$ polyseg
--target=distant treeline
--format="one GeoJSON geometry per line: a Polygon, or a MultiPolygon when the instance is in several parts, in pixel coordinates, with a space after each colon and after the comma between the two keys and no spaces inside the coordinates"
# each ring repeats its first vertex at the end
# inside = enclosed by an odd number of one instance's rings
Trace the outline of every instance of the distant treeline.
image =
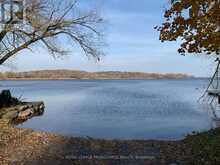
{"type": "Polygon", "coordinates": [[[40,71],[19,72],[4,72],[0,73],[0,78],[1,80],[14,79],[61,79],[175,79],[188,78],[193,77],[185,74],[178,74],[170,73],[166,74],[152,73],[132,72],[121,72],[117,71],[97,72],[76,71],[72,70],[42,70],[40,71]]]}

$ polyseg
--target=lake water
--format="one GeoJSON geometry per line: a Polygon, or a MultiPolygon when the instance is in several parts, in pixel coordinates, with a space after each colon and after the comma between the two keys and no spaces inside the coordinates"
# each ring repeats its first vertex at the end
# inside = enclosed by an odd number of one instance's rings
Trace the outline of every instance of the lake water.
{"type": "Polygon", "coordinates": [[[121,139],[181,139],[187,134],[193,131],[202,131],[207,130],[213,127],[213,122],[208,110],[197,102],[207,84],[206,80],[194,79],[196,80],[73,80],[41,81],[0,81],[0,89],[10,89],[15,96],[20,97],[25,101],[37,101],[44,100],[46,108],[43,116],[33,118],[18,126],[24,128],[32,128],[36,130],[46,131],[65,135],[112,139],[118,138],[121,139]]]}

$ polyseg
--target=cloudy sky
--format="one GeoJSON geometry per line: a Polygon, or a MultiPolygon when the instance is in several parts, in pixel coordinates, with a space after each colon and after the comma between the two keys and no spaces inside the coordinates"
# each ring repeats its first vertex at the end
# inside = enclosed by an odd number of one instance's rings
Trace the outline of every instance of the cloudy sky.
{"type": "Polygon", "coordinates": [[[78,0],[81,6],[86,6],[98,8],[103,17],[106,19],[106,25],[105,29],[107,46],[104,49],[106,53],[106,57],[102,57],[101,62],[98,63],[84,56],[82,52],[77,49],[68,56],[61,59],[54,59],[43,49],[36,48],[34,52],[24,51],[20,53],[6,64],[0,69],[7,70],[12,70],[21,71],[45,69],[68,69],[92,71],[105,71],[109,70],[130,71],[153,72],[168,73],[172,72],[185,73],[201,76],[206,76],[211,74],[213,69],[213,60],[204,56],[195,56],[191,55],[183,57],[177,53],[178,43],[162,43],[158,40],[159,36],[158,32],[154,30],[154,26],[159,25],[163,20],[162,16],[168,1],[158,0],[148,1],[150,0],[78,0]]]}

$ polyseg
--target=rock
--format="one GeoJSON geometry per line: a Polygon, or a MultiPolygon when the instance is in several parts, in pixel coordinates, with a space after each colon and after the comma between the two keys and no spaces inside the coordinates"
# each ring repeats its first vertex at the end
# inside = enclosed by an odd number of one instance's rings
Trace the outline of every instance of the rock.
{"type": "Polygon", "coordinates": [[[34,108],[34,106],[35,105],[31,104],[27,106],[30,108],[34,108]]]}
{"type": "Polygon", "coordinates": [[[35,114],[37,112],[35,108],[30,108],[31,114],[35,114]]]}
{"type": "Polygon", "coordinates": [[[0,106],[0,119],[6,119],[10,120],[11,123],[16,124],[21,123],[19,122],[24,122],[24,121],[29,119],[35,116],[38,116],[43,114],[44,110],[44,103],[42,102],[20,102],[19,104],[13,105],[10,106],[6,108],[2,108],[2,110],[0,106]]]}
{"type": "Polygon", "coordinates": [[[40,110],[44,109],[44,104],[42,104],[44,103],[40,104],[39,108],[40,110]]]}
{"type": "Polygon", "coordinates": [[[34,113],[33,110],[34,109],[29,108],[31,109],[27,109],[24,111],[19,112],[18,117],[16,118],[21,119],[26,119],[30,116],[32,116],[30,115],[34,113]]]}
{"type": "Polygon", "coordinates": [[[28,107],[27,105],[23,105],[18,108],[19,112],[22,111],[26,110],[28,107]]]}
{"type": "Polygon", "coordinates": [[[18,112],[16,111],[10,111],[8,112],[2,116],[2,119],[8,119],[12,120],[16,118],[17,118],[18,114],[18,112]]]}

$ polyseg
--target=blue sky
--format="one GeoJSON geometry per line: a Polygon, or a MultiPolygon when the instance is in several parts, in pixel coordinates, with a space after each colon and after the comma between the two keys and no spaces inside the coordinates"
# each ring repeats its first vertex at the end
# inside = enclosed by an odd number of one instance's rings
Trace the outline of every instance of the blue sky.
{"type": "Polygon", "coordinates": [[[84,6],[95,7],[99,9],[101,14],[106,20],[107,24],[105,25],[106,41],[107,45],[104,49],[106,53],[106,56],[102,57],[100,62],[98,63],[91,59],[86,58],[81,51],[77,49],[68,56],[58,59],[53,59],[44,49],[34,48],[35,52],[24,51],[20,53],[3,67],[0,69],[22,71],[44,69],[68,69],[92,71],[107,71],[111,70],[130,71],[153,72],[166,73],[175,72],[192,74],[198,76],[206,76],[211,74],[213,69],[213,59],[203,56],[196,56],[190,55],[186,56],[182,56],[177,53],[178,44],[170,42],[166,43],[162,43],[158,40],[159,34],[154,28],[155,25],[159,25],[163,20],[163,12],[168,4],[168,0],[154,0],[152,1],[144,0],[77,0],[84,6]]]}

